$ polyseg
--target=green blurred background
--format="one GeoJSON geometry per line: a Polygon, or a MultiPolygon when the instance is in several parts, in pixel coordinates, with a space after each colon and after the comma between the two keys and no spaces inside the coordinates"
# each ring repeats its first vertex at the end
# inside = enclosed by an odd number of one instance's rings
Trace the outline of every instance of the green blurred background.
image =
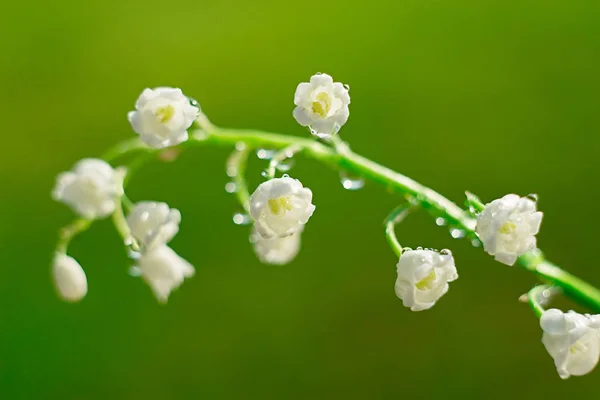
{"type": "MultiPolygon", "coordinates": [[[[488,201],[510,192],[540,194],[540,207],[546,214],[539,243],[551,260],[600,285],[596,227],[599,171],[600,5],[597,0],[394,0],[309,2],[220,0],[215,1],[37,0],[4,4],[0,19],[0,71],[2,123],[0,261],[0,398],[5,399],[465,399],[594,397],[600,372],[562,382],[540,341],[541,332],[530,310],[516,300],[535,280],[521,269],[504,267],[465,241],[455,241],[425,215],[412,216],[399,231],[402,244],[453,249],[461,277],[433,310],[411,314],[394,295],[395,259],[384,238],[381,221],[400,200],[373,184],[356,193],[343,190],[335,173],[310,160],[299,159],[291,174],[312,188],[317,209],[304,234],[302,251],[295,263],[281,268],[259,265],[247,240],[248,228],[235,226],[230,218],[238,209],[234,198],[224,191],[226,149],[198,148],[184,153],[176,163],[151,165],[138,174],[130,187],[131,198],[165,200],[182,211],[185,220],[172,246],[197,267],[197,275],[173,294],[167,306],[159,306],[142,280],[127,275],[128,261],[109,221],[101,221],[69,248],[87,272],[90,293],[79,305],[59,302],[49,279],[49,264],[58,228],[73,218],[69,210],[49,198],[56,174],[83,157],[96,156],[118,141],[133,136],[125,116],[144,87],[175,85],[200,101],[205,112],[219,125],[306,135],[291,116],[295,85],[321,70],[352,87],[351,119],[341,132],[354,150],[425,183],[461,204],[467,188],[488,201]]],[[[263,163],[252,161],[251,183],[258,184],[263,163]]]]}

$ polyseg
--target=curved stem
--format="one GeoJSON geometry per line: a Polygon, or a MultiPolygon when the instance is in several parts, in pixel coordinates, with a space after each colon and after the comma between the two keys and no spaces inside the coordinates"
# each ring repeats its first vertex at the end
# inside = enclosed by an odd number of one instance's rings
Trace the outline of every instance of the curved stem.
{"type": "Polygon", "coordinates": [[[267,179],[274,179],[278,165],[282,162],[287,158],[293,157],[295,153],[299,152],[302,148],[297,145],[291,145],[283,149],[276,153],[270,161],[269,166],[267,170],[267,179]]]}
{"type": "MultiPolygon", "coordinates": [[[[339,169],[379,184],[388,190],[404,196],[436,217],[444,218],[450,227],[464,231],[467,238],[472,239],[477,237],[475,230],[476,221],[471,214],[440,194],[403,175],[353,152],[347,145],[343,147],[343,151],[329,147],[308,138],[298,137],[252,130],[225,129],[211,126],[210,131],[200,130],[192,132],[188,141],[181,144],[179,148],[201,145],[233,146],[241,141],[251,148],[266,147],[276,149],[283,149],[293,145],[298,147],[307,157],[315,159],[333,168],[339,169]]],[[[519,257],[519,264],[542,279],[562,288],[565,294],[596,312],[600,311],[600,290],[566,272],[545,260],[540,251],[519,257]]],[[[137,137],[117,145],[105,154],[105,159],[111,161],[130,152],[141,151],[154,151],[141,143],[137,137]]],[[[472,199],[470,203],[476,210],[483,205],[472,199]]]]}
{"type": "Polygon", "coordinates": [[[545,310],[545,309],[542,303],[544,303],[543,297],[545,297],[543,293],[551,287],[544,285],[538,285],[533,288],[528,292],[528,296],[529,304],[533,311],[539,319],[545,310]]]}
{"type": "Polygon", "coordinates": [[[236,150],[229,158],[227,162],[227,173],[232,179],[235,186],[235,190],[234,192],[239,202],[248,215],[250,210],[249,203],[250,196],[245,177],[245,173],[248,157],[251,150],[246,144],[242,150],[236,150]]]}
{"type": "Polygon", "coordinates": [[[70,224],[64,227],[59,230],[59,239],[56,246],[56,251],[63,254],[66,254],[68,247],[70,243],[76,236],[85,231],[90,227],[93,222],[94,221],[90,219],[80,218],[74,221],[70,224]]]}
{"type": "Polygon", "coordinates": [[[407,215],[411,212],[411,206],[408,204],[403,204],[394,209],[389,215],[386,219],[384,223],[385,227],[385,232],[386,238],[392,250],[399,259],[403,249],[397,238],[395,232],[395,228],[396,224],[402,222],[407,215]]]}

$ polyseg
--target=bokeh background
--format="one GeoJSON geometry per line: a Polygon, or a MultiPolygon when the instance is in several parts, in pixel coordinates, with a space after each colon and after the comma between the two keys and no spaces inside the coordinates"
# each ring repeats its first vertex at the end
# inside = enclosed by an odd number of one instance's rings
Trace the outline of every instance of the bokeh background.
{"type": "MultiPolygon", "coordinates": [[[[600,4],[595,0],[386,0],[303,3],[277,0],[34,1],[5,4],[0,15],[0,107],[2,118],[0,261],[0,398],[5,399],[455,399],[556,399],[595,396],[600,372],[562,382],[540,341],[541,331],[528,307],[516,301],[535,281],[524,270],[502,266],[465,241],[455,241],[425,215],[412,216],[399,230],[400,240],[408,246],[451,247],[461,277],[433,310],[411,314],[394,295],[395,259],[384,238],[381,221],[400,200],[372,183],[354,193],[342,189],[337,173],[300,157],[291,173],[312,188],[317,209],[304,234],[304,248],[296,261],[285,267],[265,267],[256,260],[247,239],[248,227],[235,226],[230,219],[238,209],[234,198],[224,191],[226,149],[196,148],[184,153],[175,163],[150,165],[134,177],[130,197],[166,201],[183,211],[184,222],[172,246],[196,266],[198,274],[173,294],[167,306],[158,305],[145,283],[128,275],[128,261],[109,221],[101,221],[72,244],[69,252],[81,262],[88,276],[89,294],[75,306],[57,300],[48,273],[57,229],[73,218],[69,210],[49,198],[56,174],[83,157],[96,156],[116,142],[133,136],[125,116],[144,87],[175,85],[200,101],[205,112],[219,125],[306,135],[291,116],[295,86],[318,70],[352,86],[351,118],[341,133],[354,150],[425,183],[461,204],[468,189],[489,201],[510,192],[540,194],[540,207],[546,214],[539,242],[551,260],[600,285],[597,228],[600,66],[600,4]]],[[[251,161],[251,184],[260,183],[261,162],[251,161]]]]}

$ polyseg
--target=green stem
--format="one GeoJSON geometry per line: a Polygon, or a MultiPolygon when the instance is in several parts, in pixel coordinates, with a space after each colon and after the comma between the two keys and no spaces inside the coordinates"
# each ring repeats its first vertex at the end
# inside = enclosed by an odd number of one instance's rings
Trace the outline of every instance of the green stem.
{"type": "Polygon", "coordinates": [[[545,310],[543,305],[541,304],[544,291],[549,289],[550,287],[546,285],[538,285],[533,288],[528,292],[528,296],[529,304],[532,310],[539,319],[545,310]]]}
{"type": "Polygon", "coordinates": [[[269,166],[267,170],[267,179],[271,179],[275,178],[276,171],[278,166],[281,162],[287,158],[293,157],[293,155],[301,150],[301,147],[296,145],[292,145],[277,152],[269,162],[269,166]]]}
{"type": "Polygon", "coordinates": [[[227,164],[228,174],[231,175],[235,188],[235,194],[240,204],[248,215],[250,210],[249,203],[250,196],[245,178],[245,174],[248,157],[251,150],[246,144],[242,150],[236,150],[229,158],[227,164]]]}
{"type": "Polygon", "coordinates": [[[85,231],[90,227],[93,221],[92,219],[79,218],[74,221],[70,224],[64,227],[59,230],[59,239],[56,246],[56,251],[60,253],[66,254],[68,247],[70,243],[76,236],[85,231]]]}
{"type": "MultiPolygon", "coordinates": [[[[440,194],[403,175],[353,152],[346,146],[341,150],[324,145],[309,138],[270,133],[260,131],[217,128],[212,126],[208,129],[191,132],[190,139],[178,147],[183,148],[201,145],[233,146],[242,141],[250,148],[269,148],[278,150],[293,146],[297,147],[308,157],[320,161],[326,165],[379,184],[389,190],[405,197],[434,216],[443,218],[450,227],[464,231],[466,237],[472,239],[477,237],[475,230],[476,220],[469,212],[464,210],[440,194]]],[[[542,279],[562,288],[565,294],[596,312],[600,311],[600,291],[594,287],[545,260],[540,252],[533,254],[527,254],[519,258],[519,263],[527,270],[536,274],[542,279]]],[[[111,161],[130,152],[143,151],[149,152],[154,151],[141,143],[137,137],[117,145],[105,154],[105,160],[111,161]]],[[[471,203],[479,210],[483,205],[472,199],[471,203]]],[[[394,252],[399,248],[394,242],[394,252]]],[[[247,198],[242,194],[244,203],[247,198]]]]}
{"type": "Polygon", "coordinates": [[[385,227],[385,232],[386,238],[395,255],[400,258],[403,249],[396,236],[395,231],[395,225],[403,221],[404,219],[411,211],[412,206],[409,204],[404,204],[397,207],[389,214],[384,223],[385,227]]]}

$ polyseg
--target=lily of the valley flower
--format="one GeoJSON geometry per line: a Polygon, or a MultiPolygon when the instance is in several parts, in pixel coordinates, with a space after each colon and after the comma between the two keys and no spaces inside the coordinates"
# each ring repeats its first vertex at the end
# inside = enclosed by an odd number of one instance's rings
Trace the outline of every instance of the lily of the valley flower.
{"type": "Polygon", "coordinates": [[[89,219],[106,217],[114,211],[117,199],[123,194],[123,184],[124,170],[120,168],[114,169],[106,162],[100,159],[83,159],[74,166],[73,170],[59,174],[52,195],[54,199],[70,206],[78,215],[89,219]]]}
{"type": "Polygon", "coordinates": [[[153,89],[146,89],[142,92],[135,105],[136,111],[129,112],[128,118],[135,132],[139,134],[142,141],[152,147],[157,148],[163,148],[176,145],[188,140],[188,130],[198,115],[199,111],[198,107],[192,106],[189,99],[185,96],[179,88],[160,87],[153,89]]]}
{"type": "Polygon", "coordinates": [[[544,312],[540,319],[540,325],[543,331],[542,343],[554,360],[559,376],[564,380],[572,376],[580,376],[591,372],[598,363],[600,356],[600,332],[596,316],[581,315],[573,311],[565,313],[557,309],[549,309],[544,312]]]}
{"type": "Polygon", "coordinates": [[[141,275],[144,280],[151,288],[155,296],[160,303],[166,303],[171,292],[179,287],[185,279],[193,276],[195,272],[194,267],[169,247],[164,245],[158,247],[143,253],[138,260],[141,275]]]}
{"type": "Polygon", "coordinates": [[[54,259],[52,269],[52,274],[56,289],[60,297],[64,300],[70,302],[79,302],[87,293],[87,280],[86,275],[79,263],[73,258],[61,253],[57,253],[54,259]]]}
{"type": "Polygon", "coordinates": [[[300,249],[302,229],[295,233],[289,236],[283,237],[264,238],[253,228],[251,239],[255,253],[261,262],[265,264],[278,265],[284,265],[290,263],[297,255],[300,249]]]}
{"type": "Polygon", "coordinates": [[[407,250],[403,252],[397,265],[397,278],[395,286],[396,295],[403,300],[403,305],[410,308],[413,311],[421,311],[431,308],[449,289],[449,282],[456,280],[458,276],[453,257],[449,251],[445,250],[440,253],[432,250],[416,249],[418,250],[407,250]]]}
{"type": "Polygon", "coordinates": [[[283,237],[289,236],[301,230],[313,213],[316,207],[312,204],[312,193],[310,189],[304,188],[299,180],[288,177],[282,177],[269,180],[260,184],[250,198],[250,213],[255,222],[256,231],[264,238],[283,237]]]}
{"type": "Polygon", "coordinates": [[[126,219],[133,236],[143,248],[147,250],[166,244],[178,233],[181,220],[181,213],[176,209],[171,209],[166,203],[152,202],[138,202],[126,219]]]}
{"type": "Polygon", "coordinates": [[[349,106],[350,102],[349,89],[341,83],[337,82],[334,83],[332,77],[326,74],[317,74],[312,76],[309,83],[300,83],[296,90],[294,100],[296,107],[293,113],[295,119],[300,125],[310,127],[312,133],[320,137],[328,137],[336,133],[346,122],[349,116],[349,106]]]}
{"type": "Polygon", "coordinates": [[[498,261],[511,266],[516,262],[517,258],[536,247],[536,235],[539,231],[543,213],[536,210],[536,203],[528,198],[522,198],[514,194],[509,194],[486,205],[484,209],[478,217],[476,231],[484,246],[484,250],[491,255],[498,261]]]}

